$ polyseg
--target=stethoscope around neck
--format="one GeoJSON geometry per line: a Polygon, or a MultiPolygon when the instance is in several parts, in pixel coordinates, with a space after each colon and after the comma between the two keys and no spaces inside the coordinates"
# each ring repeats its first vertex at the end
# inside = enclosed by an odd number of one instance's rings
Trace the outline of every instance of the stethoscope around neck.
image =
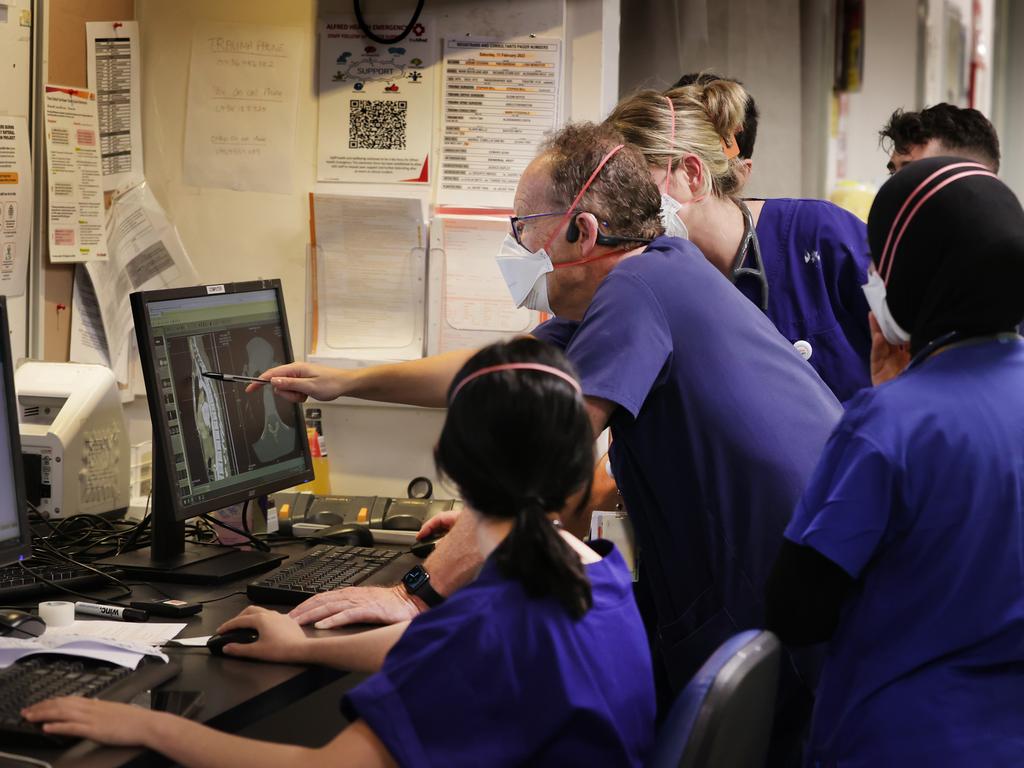
{"type": "Polygon", "coordinates": [[[731,268],[730,279],[735,285],[743,276],[750,276],[756,278],[760,285],[761,299],[759,305],[763,312],[768,310],[769,287],[759,242],[751,213],[743,201],[737,198],[732,198],[742,213],[744,221],[744,231],[731,268]],[[749,267],[746,263],[747,257],[752,253],[754,265],[749,267]]]}

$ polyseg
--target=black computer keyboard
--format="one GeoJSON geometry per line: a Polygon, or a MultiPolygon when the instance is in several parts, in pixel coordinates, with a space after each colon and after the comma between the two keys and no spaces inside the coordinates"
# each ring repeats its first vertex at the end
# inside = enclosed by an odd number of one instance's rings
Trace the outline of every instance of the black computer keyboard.
{"type": "MultiPolygon", "coordinates": [[[[78,591],[99,586],[110,585],[110,580],[92,570],[70,564],[41,563],[30,558],[24,561],[32,573],[31,574],[17,564],[10,565],[0,568],[0,604],[21,603],[42,596],[56,594],[61,591],[45,581],[40,576],[63,587],[78,591]]],[[[112,568],[99,566],[98,569],[112,576],[119,576],[122,572],[112,568]]]]}
{"type": "Polygon", "coordinates": [[[298,560],[286,564],[270,574],[248,585],[247,594],[252,601],[266,603],[297,604],[316,594],[330,590],[359,584],[377,573],[404,553],[400,551],[378,548],[321,544],[313,547],[298,560]]]}
{"type": "Polygon", "coordinates": [[[95,660],[59,655],[44,654],[26,657],[5,668],[0,669],[0,744],[49,745],[64,745],[77,739],[44,733],[37,724],[29,723],[21,718],[20,711],[23,707],[54,697],[72,695],[98,698],[103,700],[129,702],[140,694],[176,676],[181,668],[175,661],[167,663],[147,656],[135,670],[95,660]]]}

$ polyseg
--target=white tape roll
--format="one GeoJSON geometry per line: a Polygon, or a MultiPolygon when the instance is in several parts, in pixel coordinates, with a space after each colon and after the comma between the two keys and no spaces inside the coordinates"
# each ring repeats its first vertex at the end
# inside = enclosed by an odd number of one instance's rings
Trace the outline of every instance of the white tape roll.
{"type": "Polygon", "coordinates": [[[65,601],[47,601],[39,604],[38,609],[39,616],[46,623],[47,627],[56,627],[67,626],[73,623],[75,615],[75,609],[73,603],[65,601]]]}

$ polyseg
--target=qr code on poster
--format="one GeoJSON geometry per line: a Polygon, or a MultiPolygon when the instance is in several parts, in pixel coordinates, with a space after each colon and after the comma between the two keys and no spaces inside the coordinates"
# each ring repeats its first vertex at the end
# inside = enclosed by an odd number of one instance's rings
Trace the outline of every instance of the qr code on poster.
{"type": "Polygon", "coordinates": [[[350,100],[349,149],[371,149],[392,150],[406,149],[407,101],[388,101],[350,100]]]}

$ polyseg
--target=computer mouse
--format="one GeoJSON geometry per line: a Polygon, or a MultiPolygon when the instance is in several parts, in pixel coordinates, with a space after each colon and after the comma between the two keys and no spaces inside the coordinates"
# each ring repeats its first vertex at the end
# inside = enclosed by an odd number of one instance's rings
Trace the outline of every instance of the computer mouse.
{"type": "Polygon", "coordinates": [[[2,609],[0,613],[0,635],[15,638],[31,638],[41,636],[46,628],[45,621],[40,617],[24,611],[13,609],[2,609]]]}
{"type": "Polygon", "coordinates": [[[249,644],[255,642],[260,638],[257,630],[249,628],[240,628],[211,636],[207,642],[207,647],[211,654],[220,656],[224,655],[224,646],[231,643],[249,644]]]}
{"type": "Polygon", "coordinates": [[[446,533],[440,533],[429,536],[412,544],[409,549],[410,553],[420,558],[425,558],[433,552],[436,546],[436,542],[443,537],[446,533]]]}
{"type": "Polygon", "coordinates": [[[346,523],[341,525],[334,526],[317,531],[311,538],[320,543],[326,542],[331,544],[370,547],[374,546],[374,541],[372,533],[367,526],[351,523],[346,523]]]}

